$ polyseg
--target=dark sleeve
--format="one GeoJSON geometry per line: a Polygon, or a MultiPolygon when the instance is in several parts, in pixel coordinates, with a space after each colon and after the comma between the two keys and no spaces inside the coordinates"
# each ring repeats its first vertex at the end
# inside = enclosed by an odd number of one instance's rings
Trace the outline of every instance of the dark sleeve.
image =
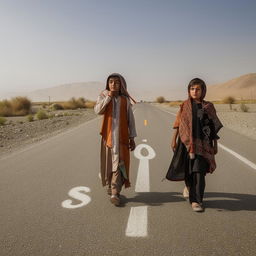
{"type": "Polygon", "coordinates": [[[217,115],[216,110],[213,103],[211,103],[211,112],[213,124],[213,139],[216,140],[220,139],[220,137],[218,135],[219,130],[223,127],[223,126],[217,115]]]}

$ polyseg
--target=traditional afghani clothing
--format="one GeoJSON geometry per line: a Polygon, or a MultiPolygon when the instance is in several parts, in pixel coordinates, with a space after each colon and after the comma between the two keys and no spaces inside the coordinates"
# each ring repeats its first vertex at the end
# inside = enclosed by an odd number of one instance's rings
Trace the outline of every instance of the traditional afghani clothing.
{"type": "Polygon", "coordinates": [[[181,104],[180,109],[177,115],[173,128],[179,128],[179,137],[181,141],[188,150],[184,151],[183,157],[184,161],[188,161],[188,167],[185,171],[185,182],[187,187],[189,187],[189,197],[190,203],[195,202],[202,203],[205,187],[205,176],[208,172],[212,173],[216,168],[215,156],[214,152],[213,141],[220,138],[217,134],[223,125],[218,118],[213,104],[203,100],[206,94],[206,87],[202,86],[201,104],[197,102],[190,97],[189,87],[188,90],[189,98],[181,104]]]}
{"type": "Polygon", "coordinates": [[[129,150],[129,138],[133,138],[137,136],[136,132],[134,116],[132,111],[129,94],[127,93],[125,80],[120,74],[111,74],[107,80],[106,90],[103,91],[98,98],[95,107],[95,113],[104,115],[101,132],[102,137],[101,146],[101,177],[103,186],[108,185],[110,188],[112,183],[112,194],[116,194],[120,193],[122,185],[125,184],[125,187],[130,187],[129,172],[130,155],[129,150]],[[108,96],[108,82],[109,78],[115,76],[119,77],[121,82],[121,94],[117,97],[112,97],[108,96]]]}

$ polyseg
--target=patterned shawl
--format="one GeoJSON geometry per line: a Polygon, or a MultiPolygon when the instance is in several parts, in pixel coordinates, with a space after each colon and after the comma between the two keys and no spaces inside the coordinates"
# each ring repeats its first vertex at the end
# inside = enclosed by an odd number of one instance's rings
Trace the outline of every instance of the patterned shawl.
{"type": "MultiPolygon", "coordinates": [[[[203,156],[209,163],[209,168],[208,172],[212,173],[216,168],[216,164],[214,154],[214,149],[212,145],[212,141],[209,140],[209,137],[205,136],[204,139],[197,138],[193,138],[192,125],[193,121],[192,118],[192,100],[193,99],[189,98],[181,104],[180,109],[177,116],[173,128],[179,128],[179,135],[181,140],[186,147],[188,152],[197,154],[203,156]]],[[[214,139],[218,139],[217,133],[223,126],[216,114],[216,111],[213,104],[210,102],[202,100],[202,110],[204,114],[207,114],[208,118],[211,122],[213,124],[210,128],[212,130],[211,133],[214,134],[214,139]]],[[[208,129],[210,127],[204,127],[208,129]]]]}

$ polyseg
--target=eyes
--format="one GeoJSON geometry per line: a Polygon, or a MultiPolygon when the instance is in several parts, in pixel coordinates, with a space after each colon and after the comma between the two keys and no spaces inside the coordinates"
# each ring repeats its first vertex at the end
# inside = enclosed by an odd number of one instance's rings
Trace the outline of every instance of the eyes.
{"type": "Polygon", "coordinates": [[[113,80],[115,79],[111,79],[110,78],[109,83],[112,84],[120,85],[120,80],[119,79],[113,80]]]}
{"type": "Polygon", "coordinates": [[[194,92],[195,91],[201,91],[201,88],[199,87],[192,87],[191,86],[190,91],[194,92]]]}

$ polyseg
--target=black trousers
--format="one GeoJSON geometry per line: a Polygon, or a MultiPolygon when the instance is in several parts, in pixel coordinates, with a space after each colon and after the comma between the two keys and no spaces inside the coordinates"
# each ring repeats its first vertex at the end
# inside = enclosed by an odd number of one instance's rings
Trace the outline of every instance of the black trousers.
{"type": "Polygon", "coordinates": [[[188,188],[189,186],[189,197],[190,203],[194,202],[201,203],[203,202],[203,199],[205,187],[205,173],[201,172],[194,172],[190,173],[189,175],[189,173],[185,175],[185,183],[188,188]]]}

